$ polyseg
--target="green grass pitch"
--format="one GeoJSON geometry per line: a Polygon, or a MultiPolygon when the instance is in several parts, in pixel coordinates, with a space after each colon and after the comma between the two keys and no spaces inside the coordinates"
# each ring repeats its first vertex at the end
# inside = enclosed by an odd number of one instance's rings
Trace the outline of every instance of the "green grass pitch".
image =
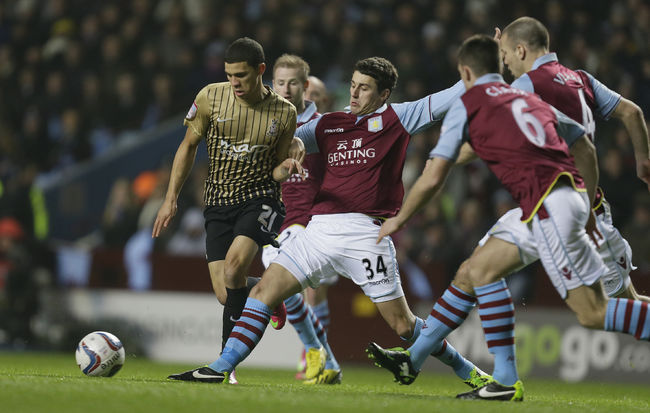
{"type": "Polygon", "coordinates": [[[647,382],[636,385],[605,383],[587,383],[571,384],[558,381],[525,379],[525,399],[524,403],[469,401],[455,400],[454,395],[469,389],[452,375],[442,375],[423,372],[412,386],[400,386],[392,382],[392,377],[387,371],[369,366],[344,366],[343,384],[332,386],[305,386],[293,378],[294,371],[238,368],[239,385],[171,382],[164,378],[169,374],[195,367],[191,365],[165,364],[128,356],[124,368],[113,378],[91,378],[83,376],[75,364],[73,351],[69,354],[7,353],[0,352],[0,412],[93,412],[225,412],[229,413],[250,412],[401,412],[465,412],[478,411],[482,413],[533,412],[561,413],[566,412],[626,412],[650,412],[650,387],[647,382]]]}

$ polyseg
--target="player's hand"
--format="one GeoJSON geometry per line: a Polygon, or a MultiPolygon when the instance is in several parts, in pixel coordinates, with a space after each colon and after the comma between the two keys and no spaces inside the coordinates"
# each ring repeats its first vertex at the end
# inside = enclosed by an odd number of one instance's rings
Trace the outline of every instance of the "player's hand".
{"type": "Polygon", "coordinates": [[[495,27],[495,33],[493,39],[498,42],[500,41],[502,33],[499,27],[495,27]]]}
{"type": "Polygon", "coordinates": [[[299,161],[293,158],[287,158],[273,170],[273,179],[279,182],[283,182],[287,180],[291,175],[295,174],[299,174],[303,178],[305,178],[305,174],[301,164],[299,161]]]}
{"type": "Polygon", "coordinates": [[[167,228],[172,219],[175,215],[177,211],[177,205],[176,200],[169,200],[165,199],[159,210],[153,226],[152,238],[156,238],[160,235],[164,228],[167,228]]]}
{"type": "Polygon", "coordinates": [[[637,161],[637,176],[643,181],[647,184],[649,192],[650,190],[650,159],[646,159],[642,161],[641,162],[637,161]]]}
{"type": "Polygon", "coordinates": [[[289,158],[292,158],[296,160],[300,163],[302,163],[304,159],[306,153],[305,148],[303,141],[296,137],[294,137],[290,146],[288,154],[289,158]]]}
{"type": "Polygon", "coordinates": [[[586,229],[587,234],[591,240],[596,246],[598,248],[600,247],[600,243],[604,240],[602,233],[598,229],[596,223],[596,218],[594,212],[590,208],[590,212],[588,220],[585,226],[585,231],[586,229]]]}
{"type": "Polygon", "coordinates": [[[382,225],[379,232],[376,243],[379,244],[384,237],[392,234],[399,230],[402,226],[399,222],[398,217],[394,217],[386,220],[382,225]]]}

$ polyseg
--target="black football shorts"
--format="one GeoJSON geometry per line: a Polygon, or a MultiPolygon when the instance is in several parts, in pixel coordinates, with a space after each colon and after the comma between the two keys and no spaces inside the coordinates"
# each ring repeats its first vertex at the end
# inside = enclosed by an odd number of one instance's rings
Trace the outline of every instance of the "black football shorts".
{"type": "Polygon", "coordinates": [[[206,235],[206,255],[208,262],[224,260],[227,252],[236,236],[243,235],[252,239],[260,246],[274,243],[285,216],[285,208],[282,202],[271,198],[256,198],[237,205],[229,206],[208,206],[204,211],[206,235]]]}

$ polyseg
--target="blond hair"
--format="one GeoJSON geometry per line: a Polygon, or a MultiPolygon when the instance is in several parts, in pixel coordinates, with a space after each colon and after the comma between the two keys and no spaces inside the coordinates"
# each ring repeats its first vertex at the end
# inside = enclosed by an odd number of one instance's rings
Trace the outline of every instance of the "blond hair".
{"type": "Polygon", "coordinates": [[[290,54],[284,54],[275,61],[273,68],[273,73],[275,74],[276,69],[282,67],[290,68],[299,69],[299,78],[303,83],[307,81],[310,72],[310,68],[307,62],[299,56],[290,54]]]}

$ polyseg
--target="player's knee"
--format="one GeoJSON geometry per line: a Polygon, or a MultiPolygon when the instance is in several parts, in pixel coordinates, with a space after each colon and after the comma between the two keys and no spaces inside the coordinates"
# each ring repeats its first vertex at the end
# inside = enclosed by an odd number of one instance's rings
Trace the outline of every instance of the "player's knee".
{"type": "Polygon", "coordinates": [[[230,257],[226,260],[224,268],[224,274],[226,282],[226,285],[238,285],[243,282],[245,284],[247,273],[247,269],[244,260],[237,256],[233,256],[235,257],[230,257]]]}
{"type": "Polygon", "coordinates": [[[260,288],[260,283],[258,283],[252,288],[249,294],[249,298],[253,298],[259,300],[261,297],[262,290],[260,288]]]}
{"type": "Polygon", "coordinates": [[[466,268],[463,270],[467,273],[466,277],[472,284],[472,286],[480,286],[488,284],[495,282],[504,277],[505,274],[502,274],[490,268],[485,266],[478,265],[470,259],[466,261],[466,268]]]}
{"type": "Polygon", "coordinates": [[[593,329],[604,329],[604,324],[606,308],[590,307],[575,313],[579,322],[583,327],[593,329]]]}
{"type": "Polygon", "coordinates": [[[280,304],[283,300],[283,296],[281,282],[277,277],[277,274],[272,270],[267,270],[260,281],[252,288],[249,294],[249,298],[255,299],[263,303],[272,308],[280,304]]]}

